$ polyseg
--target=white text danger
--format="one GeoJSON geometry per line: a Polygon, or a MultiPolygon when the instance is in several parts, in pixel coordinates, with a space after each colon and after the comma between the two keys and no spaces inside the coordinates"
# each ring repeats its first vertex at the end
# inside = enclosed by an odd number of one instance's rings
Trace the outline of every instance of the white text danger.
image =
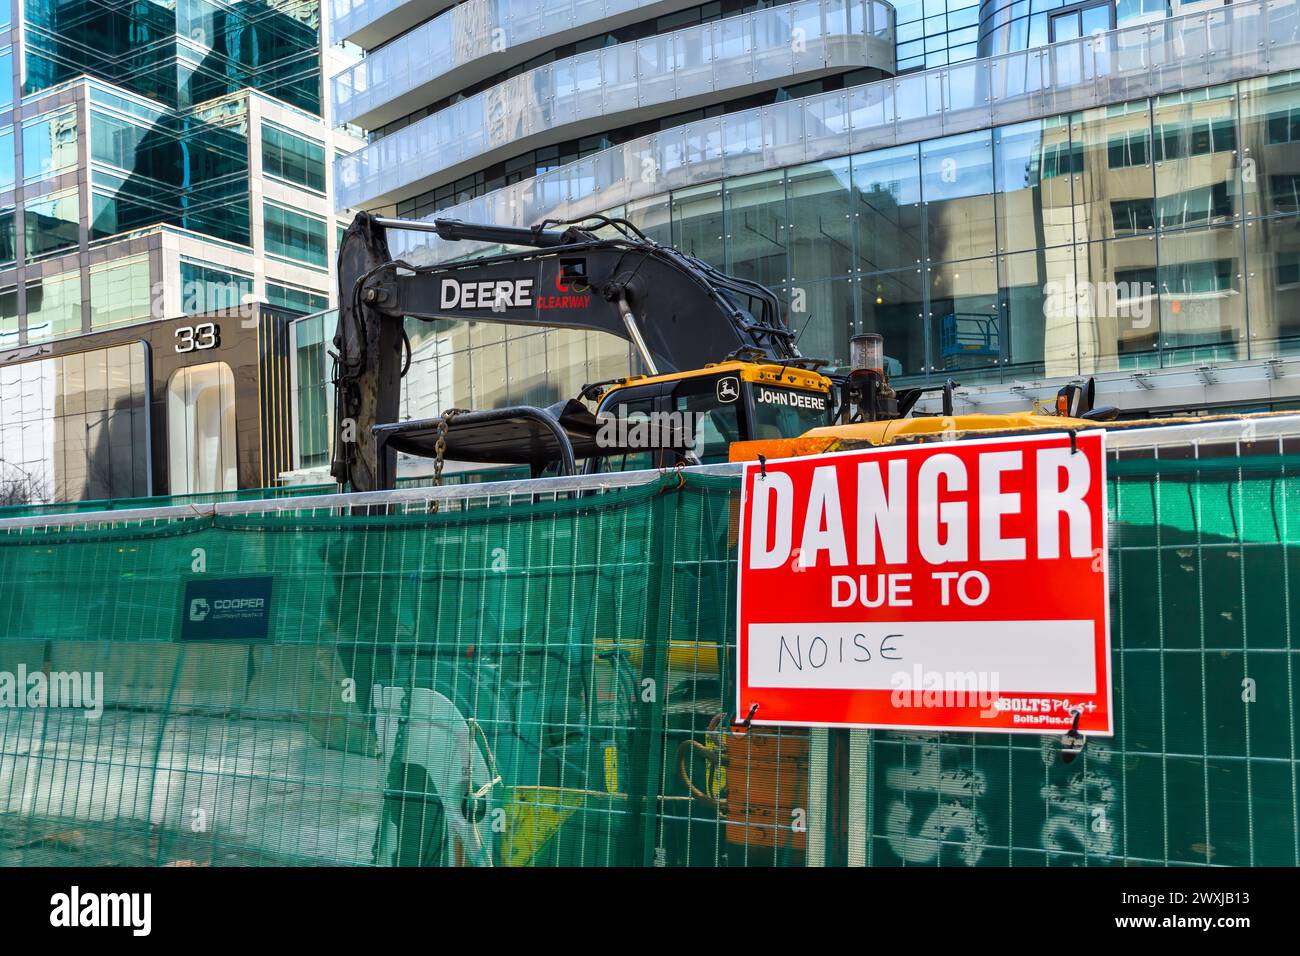
{"type": "Polygon", "coordinates": [[[796,561],[801,568],[897,565],[918,561],[933,565],[979,561],[1022,561],[1031,555],[1041,559],[1090,557],[1101,543],[1093,540],[1093,522],[1086,496],[1094,481],[1089,457],[1063,445],[1035,449],[983,451],[972,466],[956,454],[902,455],[885,460],[861,460],[852,471],[828,463],[814,468],[810,481],[801,483],[799,503],[791,476],[776,469],[753,481],[749,524],[745,530],[749,546],[749,569],[771,569],[796,561]],[[1022,534],[1011,533],[1007,526],[1017,518],[1022,534]],[[857,518],[846,522],[846,510],[857,518]]]}

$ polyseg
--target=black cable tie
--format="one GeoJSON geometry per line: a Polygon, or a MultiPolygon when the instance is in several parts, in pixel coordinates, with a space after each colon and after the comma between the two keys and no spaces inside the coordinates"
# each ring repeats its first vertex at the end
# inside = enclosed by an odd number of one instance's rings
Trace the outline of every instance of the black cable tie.
{"type": "Polygon", "coordinates": [[[760,478],[765,481],[767,477],[766,466],[766,462],[767,460],[765,455],[760,454],[757,456],[760,466],[760,478]]]}
{"type": "Polygon", "coordinates": [[[1072,709],[1073,718],[1071,728],[1061,739],[1062,748],[1061,756],[1063,763],[1071,763],[1074,759],[1086,747],[1086,737],[1079,730],[1079,725],[1083,708],[1079,705],[1072,709]]]}
{"type": "Polygon", "coordinates": [[[1070,438],[1071,452],[1072,455],[1078,453],[1077,440],[1077,432],[1071,429],[1068,433],[1070,438]]]}
{"type": "Polygon", "coordinates": [[[759,707],[758,703],[752,704],[746,717],[742,722],[742,725],[748,730],[752,725],[753,718],[759,707]]]}

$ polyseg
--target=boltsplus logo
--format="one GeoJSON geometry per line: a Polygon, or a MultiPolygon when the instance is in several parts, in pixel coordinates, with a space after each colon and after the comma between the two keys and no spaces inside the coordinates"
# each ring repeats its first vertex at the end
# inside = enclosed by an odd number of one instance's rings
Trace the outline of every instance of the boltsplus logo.
{"type": "Polygon", "coordinates": [[[129,927],[136,937],[148,936],[151,931],[151,893],[82,893],[75,884],[68,893],[56,893],[51,898],[50,925],[59,928],[96,927],[129,927]]]}

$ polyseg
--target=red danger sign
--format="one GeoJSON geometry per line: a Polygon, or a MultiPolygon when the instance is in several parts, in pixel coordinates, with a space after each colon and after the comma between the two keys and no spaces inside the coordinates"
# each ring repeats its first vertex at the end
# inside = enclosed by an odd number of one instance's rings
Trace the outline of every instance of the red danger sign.
{"type": "Polygon", "coordinates": [[[760,724],[1039,733],[1068,731],[1077,712],[1080,732],[1111,736],[1104,432],[1085,431],[1072,442],[1068,434],[935,443],[782,460],[747,464],[743,475],[738,584],[738,716],[760,724]]]}

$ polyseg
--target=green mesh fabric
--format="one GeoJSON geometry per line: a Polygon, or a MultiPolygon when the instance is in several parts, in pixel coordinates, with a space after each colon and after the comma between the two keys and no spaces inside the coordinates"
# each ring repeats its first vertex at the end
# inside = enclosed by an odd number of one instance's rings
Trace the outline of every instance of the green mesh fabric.
{"type": "Polygon", "coordinates": [[[103,675],[102,714],[95,720],[76,707],[0,706],[0,864],[709,865],[796,865],[861,862],[877,865],[1290,864],[1297,863],[1295,654],[1290,589],[1300,533],[1299,457],[1241,463],[1122,461],[1110,464],[1112,635],[1118,733],[1065,764],[1055,737],[759,729],[732,735],[736,479],[667,475],[645,486],[538,502],[474,491],[441,510],[363,516],[305,510],[160,519],[122,513],[109,525],[0,530],[0,704],[5,674],[103,675]],[[268,639],[210,644],[184,640],[184,593],[190,579],[271,576],[273,580],[268,639]]]}

